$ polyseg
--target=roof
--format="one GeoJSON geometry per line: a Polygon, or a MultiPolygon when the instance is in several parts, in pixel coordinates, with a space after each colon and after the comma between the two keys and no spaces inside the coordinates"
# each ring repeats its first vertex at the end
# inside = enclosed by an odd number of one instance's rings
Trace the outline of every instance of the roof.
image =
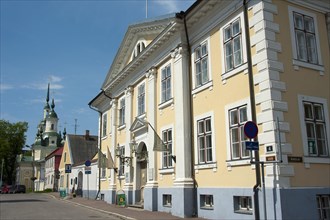
{"type": "Polygon", "coordinates": [[[91,160],[95,155],[98,151],[98,146],[97,148],[98,142],[98,136],[87,135],[89,136],[86,139],[86,135],[75,135],[67,134],[66,138],[68,142],[68,146],[71,153],[72,157],[71,159],[73,164],[77,164],[83,162],[87,160],[91,160]]]}
{"type": "Polygon", "coordinates": [[[46,159],[44,160],[47,160],[54,156],[61,156],[63,151],[63,147],[60,147],[56,149],[44,158],[46,159]]]}
{"type": "MultiPolygon", "coordinates": [[[[163,32],[173,25],[173,23],[176,19],[175,13],[166,15],[150,19],[147,19],[141,22],[138,22],[129,26],[117,52],[117,53],[111,65],[107,75],[104,81],[101,89],[107,91],[109,86],[117,83],[114,79],[120,77],[122,72],[128,72],[123,69],[127,68],[128,61],[130,58],[129,54],[133,51],[135,46],[138,39],[147,35],[153,36],[153,40],[147,45],[143,52],[137,57],[141,57],[141,55],[151,48],[151,46],[155,44],[154,40],[159,38],[163,32]]],[[[138,66],[136,62],[138,59],[135,58],[128,66],[132,66],[137,67],[132,64],[136,64],[138,66]]]]}

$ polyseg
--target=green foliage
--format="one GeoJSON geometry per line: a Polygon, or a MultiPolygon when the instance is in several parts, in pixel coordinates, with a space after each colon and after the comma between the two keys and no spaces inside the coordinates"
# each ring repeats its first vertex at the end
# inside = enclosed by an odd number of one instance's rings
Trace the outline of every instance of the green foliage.
{"type": "Polygon", "coordinates": [[[33,193],[46,193],[53,192],[53,190],[49,188],[46,189],[42,191],[36,191],[33,193]]]}
{"type": "Polygon", "coordinates": [[[9,184],[13,184],[15,180],[16,162],[16,156],[22,153],[22,149],[25,143],[26,138],[25,134],[28,128],[28,122],[23,122],[11,123],[8,121],[0,120],[0,157],[1,161],[4,160],[3,175],[3,181],[9,184]]]}

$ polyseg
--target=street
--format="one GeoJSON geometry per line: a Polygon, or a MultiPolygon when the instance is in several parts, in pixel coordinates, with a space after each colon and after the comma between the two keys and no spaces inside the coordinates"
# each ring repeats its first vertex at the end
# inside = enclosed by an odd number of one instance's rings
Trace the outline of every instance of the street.
{"type": "Polygon", "coordinates": [[[115,216],[90,209],[69,203],[68,202],[55,199],[45,194],[29,193],[25,194],[0,194],[0,220],[14,219],[29,220],[27,219],[39,220],[52,219],[56,220],[63,219],[75,219],[79,220],[100,219],[122,219],[115,216]]]}

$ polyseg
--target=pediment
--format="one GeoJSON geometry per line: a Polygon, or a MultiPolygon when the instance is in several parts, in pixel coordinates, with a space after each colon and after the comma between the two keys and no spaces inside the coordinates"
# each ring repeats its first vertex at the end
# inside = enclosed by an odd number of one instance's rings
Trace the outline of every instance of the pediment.
{"type": "Polygon", "coordinates": [[[134,24],[129,26],[127,31],[121,44],[113,61],[106,77],[103,83],[102,87],[103,91],[107,89],[108,85],[114,82],[114,79],[118,78],[125,67],[131,63],[140,56],[136,51],[139,47],[141,52],[144,50],[150,49],[149,45],[171,24],[172,24],[175,19],[175,14],[165,16],[146,20],[142,22],[134,24]]]}
{"type": "Polygon", "coordinates": [[[136,117],[130,128],[130,131],[134,133],[141,130],[146,129],[147,129],[148,125],[148,122],[140,118],[136,117]]]}

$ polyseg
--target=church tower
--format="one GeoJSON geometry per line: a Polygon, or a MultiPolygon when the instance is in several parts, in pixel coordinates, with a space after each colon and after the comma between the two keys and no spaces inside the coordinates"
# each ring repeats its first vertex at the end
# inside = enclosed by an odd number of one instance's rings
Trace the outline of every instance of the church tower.
{"type": "Polygon", "coordinates": [[[38,160],[42,160],[49,153],[56,149],[58,147],[60,147],[61,143],[62,142],[60,133],[58,133],[58,123],[59,119],[56,112],[55,111],[55,102],[53,98],[52,101],[51,105],[49,104],[50,98],[50,84],[48,83],[47,93],[46,97],[46,101],[45,105],[43,109],[43,117],[38,126],[38,130],[36,136],[34,146],[33,146],[35,150],[35,159],[38,160]]]}

